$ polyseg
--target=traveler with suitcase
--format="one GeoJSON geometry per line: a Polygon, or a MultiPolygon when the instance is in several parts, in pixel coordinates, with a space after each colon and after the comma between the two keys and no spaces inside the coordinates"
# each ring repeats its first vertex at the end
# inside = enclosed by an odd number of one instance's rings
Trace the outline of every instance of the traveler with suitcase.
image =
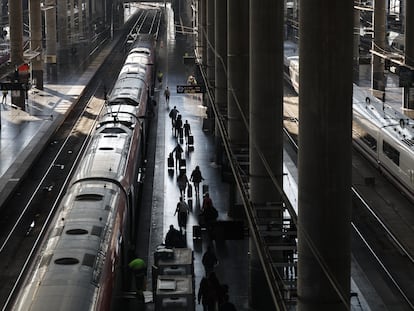
{"type": "Polygon", "coordinates": [[[185,173],[185,171],[180,170],[180,172],[177,178],[177,182],[181,197],[185,197],[185,193],[188,182],[188,179],[185,173]]]}
{"type": "Polygon", "coordinates": [[[177,214],[178,221],[179,227],[180,232],[184,231],[185,232],[187,221],[188,215],[190,212],[189,208],[187,204],[183,199],[183,197],[180,197],[180,199],[178,203],[175,211],[174,216],[177,214]]]}
{"type": "Polygon", "coordinates": [[[178,141],[176,146],[172,151],[172,153],[175,153],[176,165],[176,169],[180,168],[179,167],[182,154],[184,151],[179,143],[178,144],[178,141]]]}
{"type": "Polygon", "coordinates": [[[191,133],[191,127],[189,123],[188,124],[188,120],[185,120],[185,122],[183,126],[184,130],[184,135],[186,143],[187,144],[189,144],[188,139],[191,133]]]}
{"type": "Polygon", "coordinates": [[[199,183],[205,179],[202,176],[199,166],[196,166],[194,170],[192,172],[190,176],[190,181],[193,182],[196,196],[198,197],[199,195],[199,183]]]}

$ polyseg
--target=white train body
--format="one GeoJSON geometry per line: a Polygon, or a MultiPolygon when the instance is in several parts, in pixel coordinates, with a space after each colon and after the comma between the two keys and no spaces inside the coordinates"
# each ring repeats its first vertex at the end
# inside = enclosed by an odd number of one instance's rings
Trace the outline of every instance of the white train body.
{"type": "MultiPolygon", "coordinates": [[[[368,92],[354,84],[353,91],[353,134],[355,146],[367,156],[376,165],[387,174],[394,183],[411,198],[414,198],[414,121],[402,113],[383,104],[380,100],[373,96],[368,92]]],[[[289,63],[289,81],[297,93],[299,93],[299,57],[289,54],[285,59],[285,64],[289,63]]]]}
{"type": "Polygon", "coordinates": [[[136,210],[139,206],[138,195],[140,168],[143,162],[145,137],[145,117],[149,100],[149,90],[153,82],[152,77],[153,51],[148,44],[138,44],[138,48],[130,52],[118,78],[86,152],[78,166],[42,246],[38,256],[16,302],[14,310],[34,311],[95,310],[103,311],[111,309],[112,297],[116,287],[128,277],[128,253],[134,246],[134,239],[136,231],[136,210]]]}

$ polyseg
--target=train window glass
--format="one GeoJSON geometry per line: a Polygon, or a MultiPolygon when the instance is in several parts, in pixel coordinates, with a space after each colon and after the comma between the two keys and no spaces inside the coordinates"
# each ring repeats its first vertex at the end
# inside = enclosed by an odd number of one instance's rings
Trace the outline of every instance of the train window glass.
{"type": "Polygon", "coordinates": [[[366,134],[362,136],[361,139],[371,150],[376,151],[377,149],[377,141],[374,137],[367,133],[364,133],[366,134]]]}
{"type": "Polygon", "coordinates": [[[397,150],[388,143],[385,140],[383,143],[383,151],[386,156],[390,159],[398,166],[399,166],[399,160],[400,154],[398,150],[397,150]]]}
{"type": "Polygon", "coordinates": [[[126,133],[125,130],[124,130],[120,128],[107,128],[103,130],[102,133],[126,133]]]}
{"type": "Polygon", "coordinates": [[[93,267],[95,260],[96,256],[92,254],[85,254],[83,259],[82,261],[82,265],[86,266],[93,267]]]}
{"type": "Polygon", "coordinates": [[[79,263],[79,260],[75,258],[67,257],[62,257],[64,258],[59,258],[54,261],[56,263],[54,264],[65,265],[74,265],[79,263]]]}
{"type": "Polygon", "coordinates": [[[103,196],[98,194],[82,194],[77,196],[76,195],[76,200],[79,201],[86,201],[84,200],[93,201],[101,201],[103,198],[103,196]]]}
{"type": "Polygon", "coordinates": [[[81,235],[88,234],[88,231],[84,229],[76,228],[78,229],[70,229],[66,231],[66,234],[73,235],[81,235]]]}

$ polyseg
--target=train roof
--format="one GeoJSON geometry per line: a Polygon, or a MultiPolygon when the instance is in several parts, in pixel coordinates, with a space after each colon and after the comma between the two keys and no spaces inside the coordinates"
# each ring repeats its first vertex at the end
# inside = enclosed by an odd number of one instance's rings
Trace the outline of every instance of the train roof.
{"type": "Polygon", "coordinates": [[[358,86],[354,85],[353,102],[353,109],[363,117],[374,123],[391,137],[400,142],[405,146],[413,150],[414,142],[414,123],[412,119],[400,112],[388,106],[384,106],[381,101],[358,86]]]}
{"type": "Polygon", "coordinates": [[[30,280],[31,286],[27,286],[24,293],[24,297],[35,297],[35,299],[22,299],[18,310],[91,310],[96,301],[96,295],[99,290],[98,283],[105,258],[101,257],[101,254],[106,254],[112,232],[115,212],[111,206],[116,206],[122,192],[117,185],[102,181],[75,184],[69,191],[63,202],[64,206],[57,218],[58,222],[50,233],[43,251],[42,259],[37,265],[36,271],[30,280]]]}
{"type": "Polygon", "coordinates": [[[74,178],[75,181],[87,179],[107,179],[121,182],[125,174],[133,131],[126,126],[120,123],[108,123],[97,129],[90,146],[87,151],[78,169],[74,178]]]}

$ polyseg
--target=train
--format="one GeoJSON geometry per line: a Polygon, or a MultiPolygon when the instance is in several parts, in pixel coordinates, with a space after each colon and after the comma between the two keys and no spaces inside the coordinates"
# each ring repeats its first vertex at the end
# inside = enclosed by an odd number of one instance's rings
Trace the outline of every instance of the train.
{"type": "MultiPolygon", "coordinates": [[[[354,147],[358,150],[385,175],[410,199],[414,201],[414,121],[403,113],[387,105],[373,95],[368,91],[354,84],[353,87],[353,141],[354,147]]],[[[285,57],[285,75],[295,91],[299,94],[299,57],[296,55],[290,55],[285,57]]]]}
{"type": "Polygon", "coordinates": [[[141,171],[144,164],[146,137],[145,131],[148,108],[151,103],[151,91],[154,81],[153,71],[155,43],[152,37],[138,36],[127,56],[105,105],[85,153],[77,166],[38,254],[16,299],[12,310],[50,311],[61,310],[97,310],[102,311],[114,309],[113,295],[131,278],[128,263],[135,245],[141,180],[141,171]]]}

